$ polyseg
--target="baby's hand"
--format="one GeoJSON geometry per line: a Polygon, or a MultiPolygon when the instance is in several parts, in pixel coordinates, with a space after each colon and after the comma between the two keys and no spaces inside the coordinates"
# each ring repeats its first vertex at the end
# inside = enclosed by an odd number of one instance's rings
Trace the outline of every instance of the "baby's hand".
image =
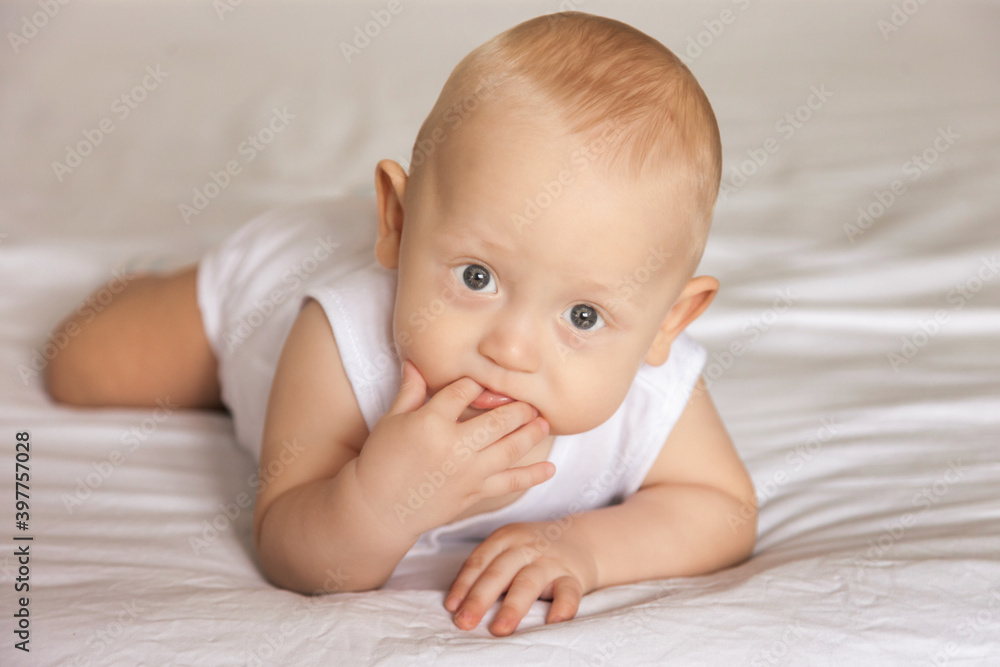
{"type": "Polygon", "coordinates": [[[548,434],[548,424],[530,404],[515,401],[459,423],[463,411],[484,389],[471,378],[462,378],[443,388],[428,401],[426,383],[416,367],[407,361],[403,367],[401,387],[391,408],[378,421],[363,446],[356,463],[356,474],[362,495],[387,528],[404,531],[415,540],[424,531],[444,525],[481,500],[525,490],[550,478],[555,467],[547,460],[523,467],[510,467],[548,434]]]}
{"type": "Polygon", "coordinates": [[[507,595],[489,629],[494,636],[506,636],[513,632],[536,599],[553,599],[545,623],[554,623],[572,619],[577,612],[582,596],[595,588],[596,564],[588,549],[565,530],[565,526],[553,521],[509,524],[496,530],[472,551],[453,583],[445,601],[446,610],[455,612],[454,623],[462,630],[471,630],[477,626],[486,612],[505,590],[507,595]]]}

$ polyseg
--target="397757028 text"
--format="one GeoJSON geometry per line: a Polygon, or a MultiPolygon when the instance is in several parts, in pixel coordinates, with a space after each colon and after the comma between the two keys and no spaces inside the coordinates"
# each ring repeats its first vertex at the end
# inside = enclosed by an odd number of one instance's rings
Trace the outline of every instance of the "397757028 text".
{"type": "Polygon", "coordinates": [[[31,437],[28,431],[18,431],[15,436],[15,528],[22,534],[15,534],[13,538],[13,550],[17,565],[17,571],[14,583],[16,609],[12,616],[17,620],[14,631],[15,639],[14,648],[29,653],[30,631],[29,599],[26,594],[30,591],[30,543],[33,538],[28,532],[30,519],[30,451],[31,437]]]}

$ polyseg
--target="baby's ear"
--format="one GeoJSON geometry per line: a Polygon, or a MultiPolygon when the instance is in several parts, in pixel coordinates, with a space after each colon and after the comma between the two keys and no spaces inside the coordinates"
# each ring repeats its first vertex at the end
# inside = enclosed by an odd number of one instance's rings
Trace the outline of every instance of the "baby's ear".
{"type": "Polygon", "coordinates": [[[407,180],[407,173],[396,161],[384,159],[377,164],[375,176],[379,222],[378,236],[375,246],[375,256],[379,263],[387,269],[397,269],[400,246],[400,241],[404,217],[403,201],[407,180]]]}
{"type": "Polygon", "coordinates": [[[663,364],[669,356],[671,345],[679,334],[708,308],[717,293],[719,286],[718,280],[710,276],[699,276],[690,279],[668,313],[656,335],[645,359],[646,363],[655,366],[663,364]]]}

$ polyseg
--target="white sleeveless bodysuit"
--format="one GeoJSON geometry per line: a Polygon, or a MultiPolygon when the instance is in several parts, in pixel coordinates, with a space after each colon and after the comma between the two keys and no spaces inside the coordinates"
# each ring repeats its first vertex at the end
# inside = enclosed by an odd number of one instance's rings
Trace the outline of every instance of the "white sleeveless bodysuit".
{"type": "MultiPolygon", "coordinates": [[[[310,202],[266,213],[248,223],[203,258],[199,266],[198,299],[207,336],[218,359],[223,401],[232,413],[238,442],[258,461],[268,394],[282,344],[305,298],[313,298],[323,307],[336,339],[341,358],[369,431],[392,403],[400,383],[400,366],[392,341],[391,326],[397,272],[384,269],[371,258],[377,217],[371,197],[310,202]]],[[[684,332],[674,341],[668,361],[659,367],[642,365],[622,405],[605,423],[585,433],[555,437],[548,459],[557,467],[553,478],[532,488],[509,505],[425,532],[407,555],[433,553],[442,541],[483,539],[500,526],[517,521],[542,521],[619,502],[638,489],[684,408],[705,362],[706,351],[684,332]]]]}

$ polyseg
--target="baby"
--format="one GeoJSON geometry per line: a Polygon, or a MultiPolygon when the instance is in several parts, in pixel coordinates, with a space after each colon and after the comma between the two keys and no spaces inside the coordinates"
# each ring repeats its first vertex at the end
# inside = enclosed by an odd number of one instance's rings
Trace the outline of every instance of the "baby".
{"type": "Polygon", "coordinates": [[[443,602],[459,628],[472,629],[505,593],[489,629],[495,636],[511,634],[536,599],[552,600],[546,623],[574,618],[583,595],[598,588],[644,580],[704,574],[739,563],[752,553],[756,536],[755,491],[699,376],[706,354],[683,330],[709,306],[719,286],[714,277],[693,275],[702,255],[720,182],[721,150],[716,120],[706,96],[688,69],[661,43],[618,21],[570,11],[526,21],[478,47],[458,64],[418,134],[409,171],[387,159],[376,166],[377,207],[367,236],[364,210],[354,201],[273,212],[253,221],[196,265],[169,275],[136,277],[98,317],[70,316],[61,326],[72,342],[47,367],[47,389],[56,400],[79,405],[151,405],[164,397],[186,408],[226,407],[232,412],[238,440],[260,460],[253,528],[261,569],[275,585],[305,593],[370,590],[383,585],[406,554],[434,552],[445,541],[482,539],[463,564],[443,602]],[[311,242],[314,271],[288,272],[311,242]],[[352,243],[368,246],[363,255],[342,256],[352,243]],[[344,238],[328,236],[339,217],[344,238]]]}

